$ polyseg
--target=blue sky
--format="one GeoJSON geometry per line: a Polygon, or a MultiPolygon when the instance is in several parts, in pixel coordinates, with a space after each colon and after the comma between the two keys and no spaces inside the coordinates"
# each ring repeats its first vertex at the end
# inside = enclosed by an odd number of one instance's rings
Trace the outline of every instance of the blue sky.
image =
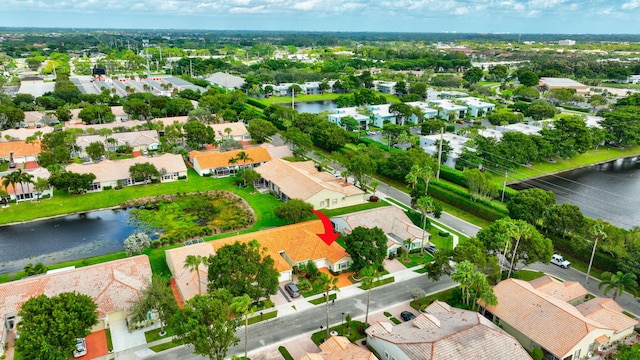
{"type": "Polygon", "coordinates": [[[640,17],[640,0],[272,0],[2,0],[2,13],[0,26],[31,27],[191,29],[232,30],[289,30],[312,31],[428,32],[483,32],[548,33],[639,34],[640,28],[637,22],[640,17]]]}

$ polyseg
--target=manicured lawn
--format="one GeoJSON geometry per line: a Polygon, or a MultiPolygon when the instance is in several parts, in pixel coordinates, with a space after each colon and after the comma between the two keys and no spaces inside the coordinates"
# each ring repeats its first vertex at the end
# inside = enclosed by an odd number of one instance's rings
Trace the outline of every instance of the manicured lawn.
{"type": "MultiPolygon", "coordinates": [[[[424,264],[433,260],[433,257],[425,251],[422,256],[419,252],[407,254],[403,254],[402,256],[398,257],[398,261],[404,265],[405,267],[409,268],[424,264]]],[[[440,245],[435,245],[438,246],[440,245]]]]}
{"type": "Polygon", "coordinates": [[[113,346],[111,334],[110,329],[106,329],[105,331],[107,342],[107,348],[110,352],[111,351],[113,350],[113,346]]]}
{"type": "MultiPolygon", "coordinates": [[[[336,326],[329,329],[329,333],[336,331],[339,336],[345,336],[353,343],[357,341],[366,337],[366,335],[360,333],[358,328],[360,328],[364,331],[368,326],[362,322],[358,321],[352,320],[347,328],[347,324],[341,325],[336,326]]],[[[320,345],[325,339],[326,335],[326,328],[325,330],[319,331],[312,334],[311,339],[316,345],[320,345]]]]}
{"type": "Polygon", "coordinates": [[[544,273],[538,271],[528,270],[524,270],[524,269],[516,272],[516,278],[525,281],[530,281],[540,277],[544,276],[544,273]]]}
{"type": "Polygon", "coordinates": [[[165,329],[166,333],[163,337],[158,333],[160,333],[160,329],[158,328],[156,329],[150,330],[145,332],[145,338],[147,343],[148,343],[165,338],[172,337],[174,334],[170,331],[167,329],[165,329]]]}
{"type": "Polygon", "coordinates": [[[421,299],[411,301],[410,304],[411,307],[419,311],[432,303],[433,301],[437,300],[446,302],[450,298],[454,292],[456,288],[454,287],[425,297],[421,299]]]}
{"type": "MultiPolygon", "coordinates": [[[[390,277],[382,279],[381,279],[374,282],[372,288],[374,288],[387,284],[392,283],[396,280],[395,279],[394,277],[390,277]]],[[[366,290],[367,290],[370,288],[364,285],[362,285],[358,287],[361,289],[366,290]]]]}
{"type": "MultiPolygon", "coordinates": [[[[337,98],[340,94],[328,93],[323,94],[309,95],[299,94],[301,95],[296,94],[294,98],[294,102],[316,101],[329,100],[333,100],[337,98]]],[[[257,101],[267,105],[274,104],[291,104],[291,96],[270,96],[269,98],[257,99],[257,101]]]]}
{"type": "Polygon", "coordinates": [[[182,345],[180,343],[172,341],[171,341],[157,345],[149,347],[149,349],[157,353],[166,350],[182,345]]]}
{"type": "MultiPolygon", "coordinates": [[[[326,303],[325,297],[323,296],[312,300],[309,300],[309,304],[310,303],[314,305],[317,305],[326,303]]],[[[335,300],[337,297],[338,296],[334,293],[329,295],[329,300],[335,300]]],[[[305,297],[312,296],[321,292],[316,292],[318,293],[307,295],[306,294],[308,293],[303,293],[301,294],[305,297]]]]}
{"type": "MultiPolygon", "coordinates": [[[[277,315],[278,311],[276,310],[274,311],[268,312],[264,312],[260,315],[254,316],[248,319],[248,323],[249,325],[257,323],[263,321],[271,319],[277,317],[277,315]]],[[[260,314],[260,312],[257,313],[260,314]]],[[[244,323],[243,320],[242,323],[244,323]]]]}

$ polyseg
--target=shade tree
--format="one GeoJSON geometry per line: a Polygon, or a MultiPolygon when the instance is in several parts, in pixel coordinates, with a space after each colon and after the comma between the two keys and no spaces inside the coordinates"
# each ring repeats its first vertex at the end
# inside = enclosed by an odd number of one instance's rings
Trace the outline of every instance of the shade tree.
{"type": "Polygon", "coordinates": [[[367,228],[359,226],[353,229],[350,234],[343,236],[343,240],[345,244],[345,249],[352,259],[351,269],[356,273],[368,266],[381,267],[384,259],[387,254],[387,238],[385,233],[379,227],[367,228]]]}

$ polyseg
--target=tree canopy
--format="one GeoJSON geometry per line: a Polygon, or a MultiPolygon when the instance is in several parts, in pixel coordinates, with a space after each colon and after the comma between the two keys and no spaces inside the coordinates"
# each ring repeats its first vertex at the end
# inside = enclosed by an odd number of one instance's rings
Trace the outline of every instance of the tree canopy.
{"type": "Polygon", "coordinates": [[[379,227],[370,228],[360,227],[356,227],[352,232],[344,237],[345,249],[352,259],[353,263],[351,266],[351,270],[358,272],[362,269],[368,266],[380,267],[387,254],[387,240],[386,235],[379,227]]]}
{"type": "Polygon", "coordinates": [[[233,296],[241,296],[246,294],[256,301],[274,294],[277,292],[279,274],[274,265],[274,261],[269,255],[265,255],[259,243],[255,240],[249,243],[235,243],[221,247],[208,261],[209,265],[208,276],[209,283],[208,288],[210,292],[219,289],[226,289],[233,296]]]}
{"type": "Polygon", "coordinates": [[[25,359],[43,360],[58,359],[67,359],[75,349],[75,338],[83,338],[90,334],[90,330],[97,322],[97,306],[89,296],[73,292],[66,292],[48,298],[45,294],[30,298],[24,303],[18,315],[20,319],[16,327],[21,336],[16,339],[16,348],[25,359]]]}

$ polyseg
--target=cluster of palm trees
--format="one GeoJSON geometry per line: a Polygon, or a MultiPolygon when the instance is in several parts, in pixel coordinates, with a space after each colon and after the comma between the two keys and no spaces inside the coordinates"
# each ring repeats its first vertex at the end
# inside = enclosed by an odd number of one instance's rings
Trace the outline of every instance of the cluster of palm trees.
{"type": "MultiPolygon", "coordinates": [[[[6,197],[8,196],[9,186],[11,186],[14,190],[17,201],[19,198],[17,191],[16,184],[20,184],[21,191],[20,195],[24,196],[25,192],[24,185],[35,184],[33,175],[19,169],[4,176],[2,180],[2,185],[4,189],[0,194],[0,198],[6,197]]],[[[40,190],[48,189],[48,182],[45,188],[40,190]]]]}

